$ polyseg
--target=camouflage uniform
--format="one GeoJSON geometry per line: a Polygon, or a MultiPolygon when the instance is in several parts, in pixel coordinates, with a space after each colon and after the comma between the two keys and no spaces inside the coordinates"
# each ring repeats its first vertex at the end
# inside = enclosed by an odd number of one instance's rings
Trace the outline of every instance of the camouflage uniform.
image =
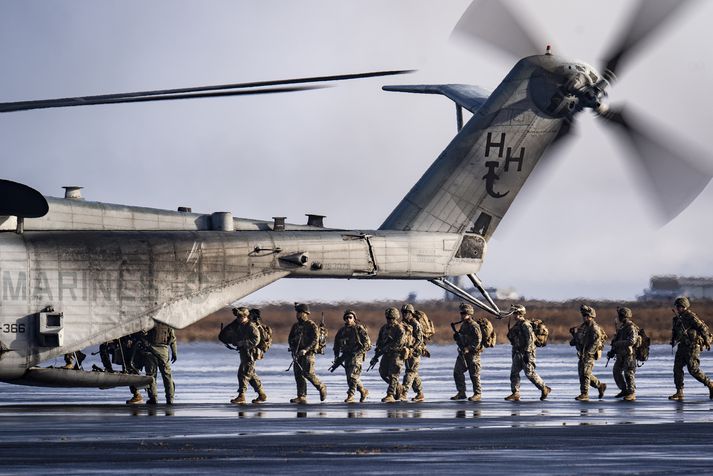
{"type": "Polygon", "coordinates": [[[596,361],[601,355],[602,341],[606,338],[604,332],[594,319],[596,315],[595,310],[588,306],[582,306],[580,310],[585,321],[577,329],[571,329],[573,336],[569,344],[576,347],[578,359],[578,370],[580,385],[580,395],[575,399],[584,401],[588,400],[588,392],[590,386],[599,390],[599,399],[603,398],[606,388],[606,384],[600,381],[593,373],[593,369],[596,361]]]}
{"type": "Polygon", "coordinates": [[[258,398],[254,399],[252,403],[257,403],[267,400],[261,383],[255,371],[255,363],[259,354],[258,345],[260,341],[260,333],[256,324],[248,319],[248,310],[245,308],[238,308],[236,315],[238,320],[238,324],[235,329],[236,346],[239,352],[240,358],[240,363],[238,369],[238,396],[230,402],[233,403],[245,403],[245,392],[249,384],[257,394],[258,392],[258,398]]]}
{"type": "MultiPolygon", "coordinates": [[[[126,336],[119,339],[120,351],[120,362],[115,362],[121,364],[124,372],[131,374],[138,375],[145,365],[144,352],[142,352],[143,342],[146,336],[144,332],[139,332],[126,336]]],[[[132,398],[126,401],[127,404],[136,404],[143,403],[143,399],[137,387],[129,386],[132,393],[132,398]]]]}
{"type": "Polygon", "coordinates": [[[710,334],[707,326],[694,312],[689,309],[690,304],[687,298],[678,298],[675,303],[678,311],[673,320],[671,346],[679,345],[675,355],[673,373],[677,392],[668,399],[675,400],[683,400],[684,376],[684,365],[688,370],[689,374],[702,383],[709,389],[711,399],[713,399],[713,386],[710,379],[700,368],[700,353],[703,347],[710,347],[710,334]]]}
{"type": "Polygon", "coordinates": [[[406,333],[400,322],[398,322],[399,312],[397,308],[388,308],[386,312],[387,323],[381,327],[376,345],[375,356],[370,363],[374,364],[380,358],[379,372],[381,377],[388,385],[386,396],[381,400],[384,402],[394,402],[403,390],[400,388],[399,379],[401,369],[403,365],[403,356],[406,348],[405,343],[406,333]]]}
{"type": "Polygon", "coordinates": [[[473,386],[473,395],[469,398],[472,402],[480,400],[481,393],[480,374],[481,366],[480,357],[483,347],[483,339],[480,325],[472,319],[473,311],[472,305],[462,304],[460,309],[463,317],[461,326],[458,331],[454,333],[454,340],[456,340],[458,347],[458,356],[456,360],[453,372],[457,393],[451,400],[461,400],[466,398],[466,384],[464,375],[467,369],[473,386]]]}
{"type": "Polygon", "coordinates": [[[369,349],[370,342],[367,330],[364,326],[356,321],[356,314],[351,311],[347,311],[344,316],[346,321],[348,316],[353,316],[336,334],[333,347],[335,360],[343,356],[343,364],[348,385],[347,397],[345,402],[349,403],[353,402],[353,396],[357,390],[361,396],[360,401],[364,401],[368,393],[360,379],[362,369],[362,365],[366,353],[369,349]]]}
{"type": "Polygon", "coordinates": [[[309,307],[305,304],[296,304],[297,321],[292,327],[288,339],[289,349],[293,356],[294,362],[293,369],[297,390],[297,398],[291,400],[292,403],[306,403],[307,387],[307,380],[320,392],[320,401],[326,400],[326,387],[319,379],[315,373],[314,369],[315,361],[315,352],[319,337],[317,324],[309,319],[309,307]]]}
{"type": "Polygon", "coordinates": [[[545,399],[550,391],[536,371],[536,355],[535,336],[531,323],[524,316],[524,306],[517,306],[517,310],[515,316],[515,324],[508,331],[507,335],[512,347],[512,365],[510,375],[511,388],[512,394],[505,399],[508,400],[517,401],[520,397],[519,393],[520,385],[520,372],[523,371],[528,379],[541,391],[541,400],[545,399]]]}
{"type": "Polygon", "coordinates": [[[153,377],[153,380],[149,388],[149,404],[155,404],[157,400],[157,384],[156,382],[157,372],[160,371],[162,377],[166,398],[166,404],[173,404],[174,393],[175,387],[172,378],[170,362],[175,362],[177,358],[177,348],[175,334],[173,328],[163,323],[156,322],[154,327],[149,331],[147,337],[148,345],[147,352],[144,354],[146,375],[153,377]],[[169,362],[169,346],[171,350],[171,357],[169,362]]]}
{"type": "Polygon", "coordinates": [[[405,340],[408,351],[408,355],[404,362],[405,366],[405,370],[402,387],[402,392],[399,398],[405,400],[411,386],[416,394],[412,401],[424,401],[422,381],[418,373],[422,354],[425,344],[424,338],[421,326],[415,317],[412,305],[405,305],[402,309],[402,324],[406,334],[405,340]]]}
{"type": "Polygon", "coordinates": [[[635,348],[638,342],[638,328],[631,319],[632,315],[631,310],[627,308],[618,308],[618,326],[617,331],[611,343],[611,349],[607,355],[609,358],[616,357],[616,361],[613,368],[613,375],[616,383],[621,392],[617,394],[616,398],[624,397],[625,400],[635,400],[636,382],[635,384],[636,361],[635,348]]]}

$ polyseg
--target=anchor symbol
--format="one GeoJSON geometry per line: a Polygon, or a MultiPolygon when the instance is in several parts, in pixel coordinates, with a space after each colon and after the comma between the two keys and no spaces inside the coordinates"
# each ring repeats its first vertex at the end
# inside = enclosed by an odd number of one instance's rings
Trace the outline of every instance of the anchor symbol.
{"type": "Polygon", "coordinates": [[[495,181],[499,180],[499,176],[495,173],[495,169],[499,166],[498,162],[493,161],[489,161],[484,164],[488,168],[488,172],[482,177],[486,182],[486,190],[489,195],[495,198],[501,198],[507,195],[510,191],[506,191],[505,193],[499,193],[493,190],[493,188],[495,181]]]}

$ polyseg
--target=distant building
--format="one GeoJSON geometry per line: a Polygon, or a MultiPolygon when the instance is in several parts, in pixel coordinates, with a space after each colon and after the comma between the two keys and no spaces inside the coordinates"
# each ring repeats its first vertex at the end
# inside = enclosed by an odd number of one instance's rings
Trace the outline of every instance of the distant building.
{"type": "MultiPolygon", "coordinates": [[[[486,290],[494,300],[520,300],[521,297],[514,288],[510,287],[506,288],[501,288],[487,287],[486,290]]],[[[480,293],[472,285],[469,280],[461,276],[453,276],[448,278],[449,281],[476,297],[480,297],[480,293]]],[[[450,292],[444,291],[444,299],[447,301],[453,301],[460,300],[460,298],[450,292]]]]}
{"type": "Polygon", "coordinates": [[[687,277],[672,275],[665,275],[661,276],[652,276],[650,280],[650,287],[644,290],[642,295],[637,298],[641,301],[672,300],[679,296],[687,296],[696,299],[713,299],[713,277],[687,277]]]}

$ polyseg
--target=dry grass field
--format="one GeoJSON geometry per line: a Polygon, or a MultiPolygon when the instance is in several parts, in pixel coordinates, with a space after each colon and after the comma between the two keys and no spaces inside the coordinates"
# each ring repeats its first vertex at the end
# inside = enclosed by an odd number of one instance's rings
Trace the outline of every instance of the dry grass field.
{"type": "MultiPolygon", "coordinates": [[[[673,314],[670,303],[642,302],[587,301],[597,310],[597,320],[611,338],[614,334],[614,322],[617,306],[627,306],[633,310],[634,321],[645,330],[655,343],[668,343],[670,339],[671,321],[673,314]]],[[[359,302],[355,303],[310,303],[312,319],[319,323],[322,313],[329,331],[330,341],[342,323],[342,313],[347,308],[354,309],[362,322],[367,326],[374,342],[379,328],[384,322],[384,310],[390,306],[401,307],[399,302],[359,302]]],[[[570,338],[569,329],[582,321],[578,309],[582,301],[555,302],[527,301],[522,303],[528,308],[528,317],[532,319],[542,319],[550,329],[550,342],[568,342],[570,338]]],[[[415,307],[426,312],[436,325],[435,341],[441,343],[452,343],[452,332],[448,323],[459,320],[457,301],[434,301],[419,302],[415,307]]],[[[216,341],[221,323],[228,324],[233,318],[230,308],[225,308],[176,333],[181,341],[216,341]]],[[[260,307],[263,318],[273,329],[275,342],[286,342],[289,330],[296,319],[292,303],[271,303],[260,307]]],[[[713,301],[698,301],[693,303],[693,309],[706,322],[713,325],[713,301]]],[[[508,319],[493,321],[498,337],[498,343],[508,343],[506,338],[508,319]]],[[[507,309],[511,302],[497,302],[501,309],[507,309]]]]}

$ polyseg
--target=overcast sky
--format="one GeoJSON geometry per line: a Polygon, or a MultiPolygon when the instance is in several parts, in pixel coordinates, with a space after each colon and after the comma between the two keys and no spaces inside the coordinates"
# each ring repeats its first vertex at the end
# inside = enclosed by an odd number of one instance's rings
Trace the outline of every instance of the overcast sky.
{"type": "MultiPolygon", "coordinates": [[[[99,106],[9,113],[0,116],[2,177],[31,185],[47,195],[61,196],[61,185],[81,185],[88,200],[172,209],[182,204],[199,212],[232,211],[235,216],[266,219],[277,215],[302,224],[306,212],[325,214],[327,227],[376,229],[455,134],[454,106],[446,98],[382,92],[382,84],[469,83],[493,90],[515,62],[485,46],[473,47],[449,40],[450,33],[470,1],[202,1],[90,1],[0,1],[0,102],[122,92],[389,69],[419,69],[413,76],[347,82],[330,89],[277,95],[99,106]]],[[[711,185],[680,217],[660,229],[647,217],[646,201],[630,177],[626,152],[589,113],[581,114],[579,135],[521,192],[491,242],[480,277],[489,285],[514,288],[527,297],[562,299],[578,297],[630,299],[642,292],[652,274],[711,275],[713,258],[710,248],[713,225],[711,185]]],[[[713,2],[699,2],[687,10],[630,64],[610,93],[611,102],[625,101],[700,148],[710,151],[713,120],[713,55],[710,50],[713,2]]],[[[509,2],[539,26],[557,53],[597,65],[633,4],[629,1],[526,1],[509,2]]],[[[441,290],[426,282],[283,280],[251,296],[251,301],[276,300],[402,299],[412,290],[421,298],[441,297],[441,290]]]]}

